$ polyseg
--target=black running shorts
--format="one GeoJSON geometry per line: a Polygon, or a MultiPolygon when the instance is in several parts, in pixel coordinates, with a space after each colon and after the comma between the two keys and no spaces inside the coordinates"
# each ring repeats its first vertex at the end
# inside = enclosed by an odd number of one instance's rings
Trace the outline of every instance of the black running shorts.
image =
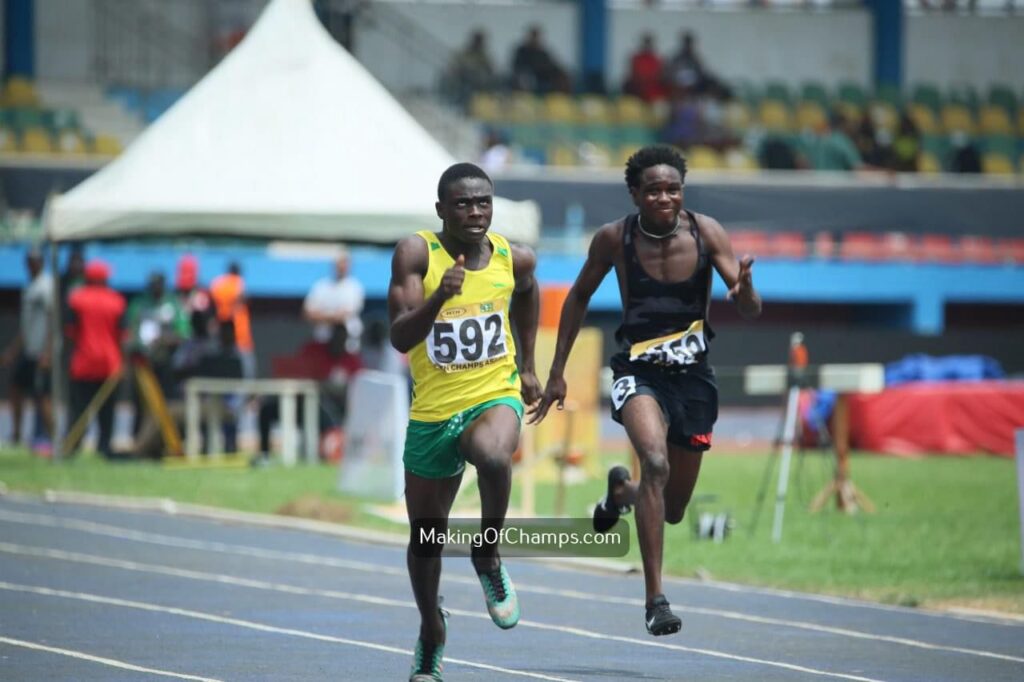
{"type": "Polygon", "coordinates": [[[631,398],[637,395],[649,395],[659,403],[668,428],[667,441],[674,445],[696,451],[710,450],[713,427],[718,417],[718,392],[713,370],[707,363],[701,363],[670,373],[645,363],[631,362],[625,352],[613,356],[611,363],[614,379],[611,394],[613,420],[622,424],[622,409],[631,398]]]}

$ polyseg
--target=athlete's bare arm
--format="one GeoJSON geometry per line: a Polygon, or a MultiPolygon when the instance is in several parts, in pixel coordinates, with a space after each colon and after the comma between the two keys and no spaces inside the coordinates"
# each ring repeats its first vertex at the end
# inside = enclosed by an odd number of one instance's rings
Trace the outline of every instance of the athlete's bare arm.
{"type": "Polygon", "coordinates": [[[761,298],[754,288],[752,278],[753,257],[745,254],[741,260],[737,260],[727,233],[718,221],[706,215],[697,215],[698,226],[707,245],[715,268],[729,289],[728,298],[736,303],[738,311],[743,318],[750,319],[758,317],[762,310],[761,298]]]}
{"type": "Polygon", "coordinates": [[[539,403],[530,412],[529,424],[542,422],[552,403],[557,403],[559,409],[563,409],[567,388],[564,378],[564,369],[570,352],[587,310],[590,299],[613,265],[613,255],[619,247],[622,221],[603,225],[594,236],[586,259],[564,302],[560,318],[555,352],[546,387],[539,403]]]}
{"type": "Polygon", "coordinates": [[[535,371],[535,342],[539,317],[539,287],[535,278],[536,256],[531,248],[520,245],[511,245],[515,283],[511,304],[511,316],[519,338],[519,342],[521,391],[524,404],[531,405],[540,399],[542,391],[535,371]]]}
{"type": "Polygon", "coordinates": [[[440,286],[428,299],[424,297],[423,281],[428,265],[427,243],[419,236],[410,236],[401,240],[396,247],[392,261],[392,273],[388,291],[388,300],[391,344],[399,351],[406,353],[426,338],[437,315],[447,299],[459,293],[465,276],[464,257],[460,254],[454,266],[444,272],[440,286]]]}

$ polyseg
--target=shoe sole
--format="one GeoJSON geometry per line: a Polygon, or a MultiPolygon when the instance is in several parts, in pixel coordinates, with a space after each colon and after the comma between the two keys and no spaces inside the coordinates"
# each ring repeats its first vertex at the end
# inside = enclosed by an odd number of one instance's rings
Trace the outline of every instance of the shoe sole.
{"type": "Polygon", "coordinates": [[[680,621],[673,623],[671,623],[655,631],[655,630],[648,629],[649,634],[653,636],[663,636],[678,633],[681,629],[682,622],[680,621]]]}

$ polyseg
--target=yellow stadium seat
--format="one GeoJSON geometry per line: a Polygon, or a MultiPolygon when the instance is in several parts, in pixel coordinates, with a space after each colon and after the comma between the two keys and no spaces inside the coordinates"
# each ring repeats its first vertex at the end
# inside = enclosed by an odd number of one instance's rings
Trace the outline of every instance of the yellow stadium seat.
{"type": "Polygon", "coordinates": [[[970,110],[965,106],[961,104],[946,104],[941,111],[941,118],[944,129],[948,133],[958,132],[973,133],[975,128],[974,124],[974,120],[970,110]]]}
{"type": "Polygon", "coordinates": [[[790,131],[792,128],[792,122],[790,112],[788,108],[784,103],[774,100],[768,100],[761,103],[759,110],[759,119],[762,126],[771,131],[790,131]]]}
{"type": "Polygon", "coordinates": [[[21,140],[20,149],[21,152],[31,154],[50,154],[54,152],[54,148],[53,141],[49,133],[45,129],[38,127],[32,127],[23,131],[21,140]]]}
{"type": "Polygon", "coordinates": [[[982,169],[985,174],[1000,175],[1011,175],[1015,173],[1015,168],[1011,159],[1002,154],[996,153],[985,153],[982,158],[982,169]]]}
{"type": "Polygon", "coordinates": [[[86,146],[84,141],[78,133],[72,130],[65,130],[57,134],[56,145],[56,151],[63,154],[78,155],[86,153],[86,146]]]}
{"type": "Polygon", "coordinates": [[[751,113],[749,107],[743,102],[735,98],[724,106],[724,118],[726,126],[735,131],[744,131],[751,125],[751,113]]]}
{"type": "Polygon", "coordinates": [[[1018,136],[1024,137],[1024,105],[1018,110],[1017,125],[1018,136]]]}
{"type": "Polygon", "coordinates": [[[530,123],[538,121],[540,117],[540,103],[539,98],[529,93],[517,92],[511,95],[508,104],[508,116],[513,122],[530,123]]]}
{"type": "Polygon", "coordinates": [[[697,145],[689,149],[685,156],[687,160],[687,167],[696,170],[713,170],[725,167],[725,161],[720,153],[709,147],[697,145]]]}
{"type": "Polygon", "coordinates": [[[548,149],[547,156],[547,160],[549,165],[561,167],[572,167],[578,164],[576,149],[572,146],[568,145],[553,145],[548,149]]]}
{"type": "Polygon", "coordinates": [[[851,122],[851,124],[860,125],[864,115],[864,109],[860,106],[851,102],[839,102],[836,107],[845,119],[851,122]]]}
{"type": "Polygon", "coordinates": [[[916,103],[910,105],[908,109],[909,115],[917,127],[920,133],[925,134],[933,134],[938,132],[939,126],[933,111],[928,107],[922,104],[916,103]]]}
{"type": "Polygon", "coordinates": [[[545,96],[542,101],[543,118],[548,122],[557,123],[572,123],[576,121],[578,112],[575,101],[569,95],[562,93],[552,93],[545,96]]]}
{"type": "Polygon", "coordinates": [[[925,151],[919,154],[917,161],[917,171],[923,173],[938,173],[942,172],[942,166],[938,159],[933,153],[925,151]]]}
{"type": "Polygon", "coordinates": [[[743,149],[739,148],[733,148],[725,151],[722,155],[725,167],[731,170],[738,171],[754,171],[759,170],[759,165],[756,159],[750,153],[743,149]]]}
{"type": "Polygon", "coordinates": [[[622,124],[647,125],[651,122],[651,114],[647,104],[642,100],[634,96],[624,95],[618,98],[615,103],[615,117],[618,123],[622,124]]]}
{"type": "Polygon", "coordinates": [[[502,108],[499,98],[493,94],[489,93],[475,93],[470,100],[469,109],[471,117],[477,120],[485,122],[496,122],[502,120],[502,108]]]}
{"type": "Polygon", "coordinates": [[[987,105],[982,107],[979,113],[979,126],[982,133],[987,134],[1010,135],[1014,134],[1013,126],[1007,110],[999,106],[987,105]]]}
{"type": "Polygon", "coordinates": [[[581,96],[578,105],[578,121],[585,124],[606,125],[613,121],[612,107],[609,101],[606,97],[599,95],[589,94],[581,96]]]}
{"type": "Polygon", "coordinates": [[[577,151],[578,164],[582,166],[594,168],[605,168],[610,166],[613,156],[611,151],[606,145],[592,142],[583,142],[578,146],[577,151]]]}
{"type": "Polygon", "coordinates": [[[628,162],[629,158],[639,150],[641,146],[634,144],[624,144],[617,149],[617,154],[612,157],[612,165],[622,167],[628,162]]]}
{"type": "Polygon", "coordinates": [[[798,105],[796,113],[796,119],[798,128],[803,129],[817,130],[823,128],[826,122],[827,116],[826,110],[819,103],[810,101],[804,101],[798,105]]]}
{"type": "Polygon", "coordinates": [[[33,107],[38,105],[39,101],[32,82],[20,76],[11,76],[4,85],[0,98],[0,104],[9,107],[33,107]]]}
{"type": "Polygon", "coordinates": [[[110,135],[100,134],[95,137],[92,146],[92,153],[102,155],[115,156],[121,153],[122,149],[120,141],[115,137],[110,135]]]}

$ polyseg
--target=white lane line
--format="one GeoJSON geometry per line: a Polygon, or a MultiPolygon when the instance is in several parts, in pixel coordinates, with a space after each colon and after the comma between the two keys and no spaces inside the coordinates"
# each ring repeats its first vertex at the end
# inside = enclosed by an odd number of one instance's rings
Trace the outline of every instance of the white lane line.
{"type": "MultiPolygon", "coordinates": [[[[54,589],[37,586],[12,583],[0,580],[0,589],[10,591],[71,599],[93,603],[123,607],[164,614],[169,614],[276,634],[280,634],[333,643],[349,645],[412,657],[413,651],[376,643],[327,635],[289,628],[283,628],[248,620],[219,616],[215,614],[149,603],[121,599],[94,594],[54,589]]],[[[577,682],[570,679],[523,671],[509,669],[498,666],[453,658],[445,658],[445,663],[454,664],[506,674],[556,682],[577,682]]]]}
{"type": "MultiPolygon", "coordinates": [[[[377,597],[339,591],[304,587],[175,568],[53,549],[30,547],[0,542],[0,551],[16,554],[69,561],[188,579],[291,594],[330,598],[378,605],[416,609],[415,602],[377,597]]],[[[587,638],[641,645],[667,650],[678,651],[800,672],[814,675],[866,682],[881,682],[872,678],[816,669],[788,663],[733,654],[719,651],[600,633],[579,628],[522,620],[519,626],[569,634],[587,638]]],[[[490,621],[489,616],[479,612],[448,608],[449,612],[455,615],[490,621]]]]}
{"type": "MultiPolygon", "coordinates": [[[[1006,613],[960,610],[938,611],[890,605],[844,597],[806,593],[774,588],[759,587],[712,580],[708,581],[666,576],[665,581],[682,585],[742,594],[757,594],[782,599],[802,600],[844,607],[875,610],[915,617],[922,617],[1018,628],[1024,624],[1024,616],[1006,613]]],[[[7,493],[0,492],[6,501],[27,506],[44,507],[48,504],[86,505],[125,509],[132,511],[175,513],[176,504],[171,500],[148,498],[127,498],[109,495],[68,494],[72,499],[64,499],[58,495],[59,491],[46,491],[50,495],[44,502],[23,493],[7,493]]],[[[259,526],[263,515],[246,513],[242,516],[230,511],[189,505],[203,512],[191,515],[205,521],[224,521],[259,526]]],[[[380,572],[380,566],[308,554],[299,556],[314,558],[309,563],[380,572]]],[[[99,528],[112,528],[125,533],[137,532],[125,528],[78,520],[66,520],[70,523],[90,524],[99,528]]],[[[275,558],[263,554],[266,550],[227,545],[222,546],[235,548],[233,552],[243,549],[250,551],[252,556],[275,558]]],[[[371,539],[340,536],[345,540],[394,547],[392,543],[373,543],[371,539]]],[[[302,524],[304,520],[294,519],[297,529],[312,533],[325,532],[302,524]]],[[[388,566],[385,573],[406,577],[406,572],[388,566]]],[[[576,568],[564,565],[550,564],[557,570],[579,572],[576,568]]],[[[275,528],[288,523],[288,518],[266,517],[273,519],[275,528]]],[[[29,516],[65,521],[64,517],[57,517],[25,514],[29,516]]],[[[6,514],[21,515],[17,513],[0,510],[0,520],[4,520],[6,514]]],[[[159,536],[182,542],[193,542],[182,538],[159,536]]],[[[475,585],[478,581],[466,579],[466,583],[475,585]]],[[[102,534],[111,534],[93,530],[87,531],[102,534]]],[[[140,539],[145,543],[152,540],[140,539]]]]}
{"type": "MultiPolygon", "coordinates": [[[[407,571],[390,566],[334,558],[319,555],[285,552],[214,542],[208,542],[148,533],[90,522],[42,516],[36,520],[24,519],[16,521],[49,526],[60,526],[116,538],[166,546],[172,546],[283,561],[290,561],[322,566],[336,567],[407,578],[407,571]]],[[[1024,658],[985,650],[937,644],[908,638],[885,635],[803,621],[767,617],[726,610],[680,605],[673,608],[679,611],[752,623],[797,629],[857,639],[901,645],[915,648],[983,657],[1024,663],[1024,658]]],[[[644,606],[644,600],[533,585],[516,581],[517,591],[591,602],[622,605],[639,608],[644,606]]],[[[479,581],[458,575],[445,576],[445,581],[476,586],[479,581]]],[[[28,517],[32,515],[0,511],[0,520],[14,521],[13,515],[28,517]]]]}
{"type": "Polygon", "coordinates": [[[83,652],[66,649],[0,636],[0,644],[3,644],[52,653],[101,664],[121,669],[186,680],[191,680],[199,682],[224,682],[218,679],[196,676],[140,666],[113,659],[93,655],[83,652]]]}

